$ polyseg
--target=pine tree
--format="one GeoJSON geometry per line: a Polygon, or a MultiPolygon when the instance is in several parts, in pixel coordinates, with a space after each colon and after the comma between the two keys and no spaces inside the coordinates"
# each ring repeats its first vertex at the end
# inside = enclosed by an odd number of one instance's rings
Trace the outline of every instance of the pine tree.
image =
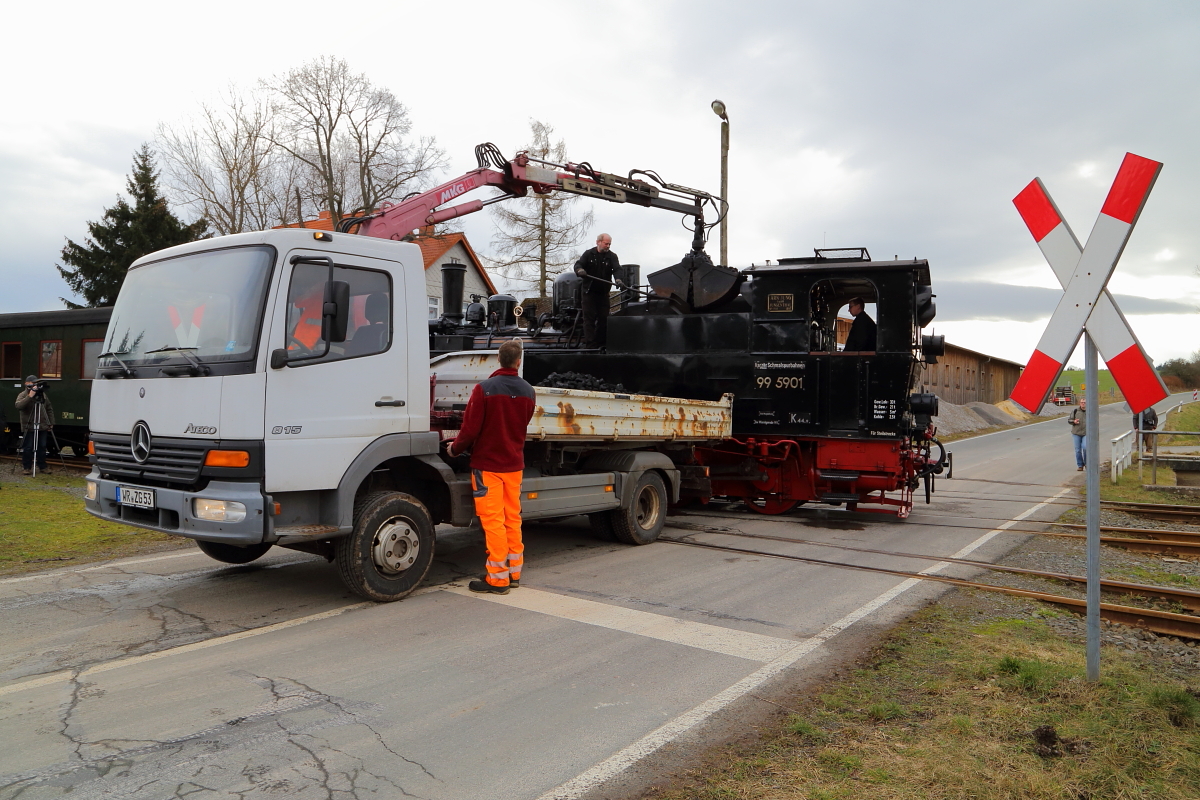
{"type": "Polygon", "coordinates": [[[153,152],[147,144],[134,155],[133,170],[127,181],[127,192],[133,200],[133,206],[119,196],[116,205],[105,210],[101,222],[88,222],[88,237],[82,246],[69,239],[60,256],[65,265],[55,265],[74,294],[86,300],[83,306],[61,297],[68,308],[99,307],[113,305],[129,266],[138,258],[164,248],[204,238],[209,224],[202,219],[187,226],[169,211],[166,201],[159,192],[153,152]]]}

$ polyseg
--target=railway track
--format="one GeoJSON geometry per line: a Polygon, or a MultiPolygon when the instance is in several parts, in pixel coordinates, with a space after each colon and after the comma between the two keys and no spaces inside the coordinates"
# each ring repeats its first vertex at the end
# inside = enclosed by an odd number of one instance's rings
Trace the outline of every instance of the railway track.
{"type": "Polygon", "coordinates": [[[1178,504],[1166,504],[1106,501],[1102,500],[1100,504],[1102,509],[1117,510],[1153,519],[1168,521],[1176,521],[1188,524],[1200,524],[1200,506],[1190,506],[1178,504]]]}
{"type": "MultiPolygon", "coordinates": [[[[47,456],[47,463],[52,469],[57,468],[61,468],[76,469],[84,471],[90,470],[91,466],[87,457],[47,456]]],[[[10,462],[21,463],[21,455],[0,455],[0,462],[10,462]]]]}
{"type": "MultiPolygon", "coordinates": [[[[1082,599],[955,578],[929,573],[870,566],[750,548],[696,541],[692,533],[682,537],[660,536],[658,541],[676,545],[787,560],[821,566],[891,575],[1034,599],[1083,614],[1088,604],[1082,599]]],[[[783,543],[956,564],[994,571],[1086,584],[1084,577],[1016,568],[969,560],[880,550],[743,532],[706,526],[695,526],[702,529],[695,532],[746,539],[778,541],[783,543]]],[[[1100,603],[1101,617],[1110,621],[1192,640],[1200,640],[1200,616],[1148,608],[1110,603],[1100,603]]],[[[1134,597],[1152,598],[1200,612],[1200,592],[1112,581],[1102,581],[1102,591],[1134,597]]],[[[687,530],[686,524],[669,523],[669,527],[687,530]]]]}

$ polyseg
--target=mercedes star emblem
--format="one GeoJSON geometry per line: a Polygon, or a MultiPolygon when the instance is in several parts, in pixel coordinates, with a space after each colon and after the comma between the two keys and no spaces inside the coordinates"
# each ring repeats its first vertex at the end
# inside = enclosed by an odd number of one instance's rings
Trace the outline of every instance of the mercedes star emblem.
{"type": "Polygon", "coordinates": [[[148,425],[144,421],[140,421],[135,424],[132,431],[130,448],[134,459],[139,464],[143,463],[149,458],[152,438],[148,425]]]}

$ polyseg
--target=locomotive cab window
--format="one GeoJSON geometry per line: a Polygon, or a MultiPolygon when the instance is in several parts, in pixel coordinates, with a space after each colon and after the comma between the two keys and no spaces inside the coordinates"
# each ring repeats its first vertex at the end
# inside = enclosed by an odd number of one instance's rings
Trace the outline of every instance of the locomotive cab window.
{"type": "Polygon", "coordinates": [[[810,294],[811,333],[810,340],[812,352],[874,352],[877,348],[877,289],[872,282],[863,278],[822,279],[813,284],[810,294]]]}

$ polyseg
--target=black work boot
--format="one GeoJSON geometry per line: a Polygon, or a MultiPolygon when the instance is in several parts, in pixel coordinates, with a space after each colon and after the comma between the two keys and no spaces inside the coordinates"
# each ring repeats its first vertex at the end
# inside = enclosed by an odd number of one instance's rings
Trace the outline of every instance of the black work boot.
{"type": "Polygon", "coordinates": [[[509,586],[495,586],[489,583],[485,580],[473,580],[468,584],[468,588],[471,592],[480,593],[488,593],[502,595],[509,593],[509,586]]]}
{"type": "Polygon", "coordinates": [[[510,578],[509,587],[512,588],[519,588],[520,584],[520,578],[510,578]]]}

